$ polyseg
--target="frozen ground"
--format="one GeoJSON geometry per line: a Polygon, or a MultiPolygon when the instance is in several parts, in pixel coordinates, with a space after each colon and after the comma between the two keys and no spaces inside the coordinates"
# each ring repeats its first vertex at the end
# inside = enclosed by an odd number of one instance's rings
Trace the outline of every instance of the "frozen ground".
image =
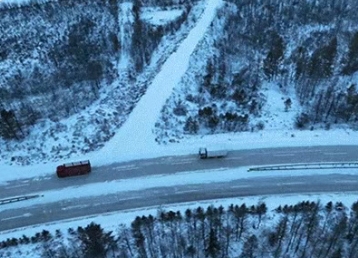
{"type": "MultiPolygon", "coordinates": [[[[298,110],[296,101],[292,98],[292,107],[286,112],[282,101],[288,97],[274,85],[265,85],[265,94],[268,100],[263,112],[265,121],[265,130],[257,132],[234,133],[203,136],[189,136],[183,139],[178,143],[172,143],[165,145],[160,145],[156,143],[153,131],[154,126],[160,116],[161,109],[170,95],[178,84],[188,67],[191,54],[199,43],[204,37],[207,29],[215,15],[215,11],[224,2],[220,1],[207,1],[205,11],[195,27],[172,55],[166,61],[152,83],[124,124],[116,133],[114,137],[101,149],[84,156],[74,156],[69,160],[64,159],[61,163],[65,163],[78,160],[89,159],[94,166],[135,159],[142,159],[161,156],[195,154],[200,146],[225,146],[229,149],[243,149],[288,146],[298,146],[358,144],[358,132],[346,129],[303,131],[297,131],[292,128],[292,122],[298,110]]],[[[0,177],[0,183],[6,181],[18,178],[51,175],[55,173],[55,167],[60,164],[44,160],[43,163],[24,167],[13,165],[7,165],[3,159],[0,163],[0,171],[7,171],[0,177]]]]}
{"type": "MultiPolygon", "coordinates": [[[[285,113],[282,100],[285,96],[275,89],[268,89],[266,93],[269,100],[264,108],[270,125],[263,131],[252,133],[237,133],[207,136],[188,137],[177,143],[157,146],[152,129],[159,116],[161,108],[187,68],[190,55],[204,34],[214,15],[216,7],[220,5],[223,1],[208,1],[206,10],[202,18],[175,53],[166,61],[161,70],[124,125],[104,148],[85,156],[79,156],[63,162],[81,159],[90,159],[92,164],[96,166],[133,159],[139,159],[162,156],[191,154],[196,153],[199,146],[209,146],[218,145],[225,146],[229,149],[241,149],[289,146],[336,145],[349,145],[358,144],[358,133],[354,131],[345,129],[305,131],[297,131],[292,129],[292,121],[296,113],[294,103],[291,110],[285,113]],[[172,73],[175,67],[176,73],[172,73]]],[[[215,171],[189,172],[178,179],[177,177],[152,177],[114,182],[89,185],[80,188],[66,189],[72,196],[82,193],[86,196],[91,196],[94,191],[99,195],[109,193],[119,188],[126,190],[143,189],[156,186],[172,184],[205,183],[217,180],[230,180],[237,179],[239,175],[250,176],[254,174],[238,173],[238,170],[228,170],[224,172],[215,171]],[[203,181],[201,173],[206,173],[203,181]]],[[[64,222],[59,222],[49,225],[41,225],[12,232],[2,232],[2,239],[9,237],[19,237],[24,234],[31,235],[45,228],[53,233],[56,229],[60,228],[64,231],[69,227],[85,226],[92,221],[99,223],[107,230],[116,230],[118,222],[129,223],[136,215],[156,214],[159,207],[149,207],[141,210],[133,210],[116,214],[107,214],[96,217],[83,218],[64,222]]],[[[323,202],[334,201],[340,201],[349,206],[356,200],[356,195],[349,194],[315,195],[308,195],[270,196],[216,200],[161,207],[165,209],[184,210],[189,207],[219,203],[225,206],[233,202],[238,203],[256,204],[260,200],[265,201],[270,209],[276,208],[279,204],[294,204],[302,200],[315,200],[319,199],[323,202]]],[[[27,167],[11,166],[0,164],[0,170],[7,172],[1,177],[0,182],[23,177],[31,177],[49,174],[53,174],[58,163],[47,163],[27,167]]],[[[43,200],[49,202],[61,199],[61,191],[47,192],[43,200]]],[[[277,172],[270,172],[264,175],[278,176],[277,172]]],[[[14,204],[23,206],[32,204],[30,202],[14,204]]],[[[294,174],[312,173],[312,171],[300,172],[295,171],[294,174]]],[[[317,173],[330,173],[327,170],[317,173]]],[[[346,170],[345,173],[355,173],[346,170]]]]}

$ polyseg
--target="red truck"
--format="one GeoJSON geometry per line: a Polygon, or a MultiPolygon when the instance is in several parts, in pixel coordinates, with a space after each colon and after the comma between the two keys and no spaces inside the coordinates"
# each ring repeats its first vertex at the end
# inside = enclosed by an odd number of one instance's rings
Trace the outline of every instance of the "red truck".
{"type": "Polygon", "coordinates": [[[85,161],[82,161],[69,163],[58,166],[56,170],[57,175],[59,178],[71,176],[82,175],[87,174],[91,172],[91,165],[89,160],[85,161]]]}

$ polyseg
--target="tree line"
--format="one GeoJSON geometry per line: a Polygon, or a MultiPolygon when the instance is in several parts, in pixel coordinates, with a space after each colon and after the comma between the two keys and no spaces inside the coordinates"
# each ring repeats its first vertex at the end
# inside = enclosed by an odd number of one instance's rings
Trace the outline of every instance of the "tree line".
{"type": "Polygon", "coordinates": [[[193,258],[206,257],[235,257],[246,258],[250,257],[275,258],[283,257],[302,258],[310,257],[355,258],[358,251],[358,202],[353,203],[350,209],[339,202],[323,204],[319,202],[304,201],[293,205],[280,205],[274,211],[269,211],[265,203],[250,206],[233,204],[226,208],[222,206],[216,207],[212,205],[205,208],[200,206],[193,209],[188,209],[183,212],[158,210],[157,215],[139,216],[134,219],[129,227],[121,224],[116,232],[104,230],[99,224],[91,223],[85,227],[69,228],[66,234],[57,229],[54,235],[45,230],[30,237],[25,236],[5,240],[0,243],[0,254],[5,255],[8,248],[17,246],[20,250],[23,245],[33,244],[42,250],[40,257],[124,257],[189,257],[193,258]]]}

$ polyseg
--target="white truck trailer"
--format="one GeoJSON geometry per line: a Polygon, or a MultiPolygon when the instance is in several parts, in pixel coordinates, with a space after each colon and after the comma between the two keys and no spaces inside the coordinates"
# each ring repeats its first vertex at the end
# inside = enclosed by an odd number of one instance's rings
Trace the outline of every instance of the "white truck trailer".
{"type": "Polygon", "coordinates": [[[227,150],[209,150],[206,148],[199,148],[199,155],[200,159],[217,158],[222,158],[226,156],[227,156],[228,152],[227,150]]]}

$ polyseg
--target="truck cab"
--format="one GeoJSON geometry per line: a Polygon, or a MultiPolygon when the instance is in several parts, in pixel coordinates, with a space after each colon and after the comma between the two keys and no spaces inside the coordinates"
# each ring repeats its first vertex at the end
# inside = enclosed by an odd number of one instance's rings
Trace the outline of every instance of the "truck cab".
{"type": "Polygon", "coordinates": [[[203,159],[207,158],[207,149],[205,148],[199,148],[199,156],[202,160],[203,159]]]}

